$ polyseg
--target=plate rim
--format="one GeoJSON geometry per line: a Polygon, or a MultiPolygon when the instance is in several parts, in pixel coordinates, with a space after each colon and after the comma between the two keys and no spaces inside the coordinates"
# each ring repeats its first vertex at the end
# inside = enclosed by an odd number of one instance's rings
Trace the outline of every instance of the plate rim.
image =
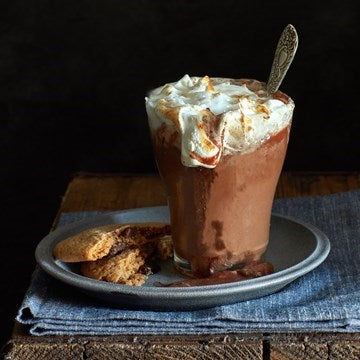
{"type": "Polygon", "coordinates": [[[63,232],[72,230],[80,226],[89,224],[89,228],[97,220],[109,218],[113,216],[142,211],[165,211],[169,208],[166,206],[152,206],[121,210],[109,211],[105,213],[101,213],[57,228],[44,237],[37,245],[35,251],[35,257],[38,264],[45,272],[54,278],[67,284],[89,292],[97,293],[98,292],[114,294],[156,298],[162,298],[186,299],[199,296],[213,296],[226,290],[226,294],[241,294],[251,291],[262,290],[270,285],[273,287],[281,284],[282,287],[311,271],[321,264],[325,260],[329,253],[331,247],[329,238],[319,229],[313,225],[291,216],[280,214],[276,212],[272,212],[272,217],[278,217],[295,223],[307,229],[314,235],[316,243],[313,251],[308,256],[298,263],[282,270],[261,277],[228,283],[190,287],[158,287],[144,286],[136,287],[102,281],[89,278],[64,269],[58,265],[56,260],[52,257],[52,250],[56,240],[63,232]],[[47,257],[43,258],[42,253],[47,253],[47,257]]]}

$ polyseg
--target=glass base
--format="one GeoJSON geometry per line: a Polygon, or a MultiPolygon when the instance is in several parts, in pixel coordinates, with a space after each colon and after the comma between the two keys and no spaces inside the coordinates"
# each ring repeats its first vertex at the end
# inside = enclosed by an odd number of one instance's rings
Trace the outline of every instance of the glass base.
{"type": "Polygon", "coordinates": [[[176,269],[176,270],[185,275],[192,277],[194,276],[192,266],[189,262],[177,255],[176,251],[174,251],[174,265],[176,269]]]}
{"type": "Polygon", "coordinates": [[[218,262],[213,262],[207,261],[199,262],[203,264],[203,268],[195,269],[191,263],[181,257],[174,250],[174,265],[177,271],[187,276],[196,278],[201,277],[206,277],[213,273],[225,271],[235,271],[240,269],[252,262],[260,260],[261,257],[259,253],[258,255],[247,259],[247,262],[243,257],[240,262],[235,262],[228,259],[218,259],[217,258],[218,262]]]}

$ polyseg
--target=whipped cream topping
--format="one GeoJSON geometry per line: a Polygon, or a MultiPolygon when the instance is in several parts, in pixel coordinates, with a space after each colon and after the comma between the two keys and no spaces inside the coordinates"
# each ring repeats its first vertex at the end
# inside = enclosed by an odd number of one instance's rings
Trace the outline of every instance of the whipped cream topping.
{"type": "Polygon", "coordinates": [[[174,141],[171,135],[176,131],[181,136],[174,145],[179,146],[183,165],[191,167],[200,166],[214,168],[222,156],[236,152],[246,153],[254,150],[273,135],[279,132],[291,122],[294,106],[294,102],[285,94],[278,92],[269,97],[266,92],[264,83],[255,80],[200,77],[191,77],[186,75],[177,82],[165,85],[154,90],[145,99],[150,128],[154,131],[165,125],[170,131],[163,132],[167,141],[174,141]]]}

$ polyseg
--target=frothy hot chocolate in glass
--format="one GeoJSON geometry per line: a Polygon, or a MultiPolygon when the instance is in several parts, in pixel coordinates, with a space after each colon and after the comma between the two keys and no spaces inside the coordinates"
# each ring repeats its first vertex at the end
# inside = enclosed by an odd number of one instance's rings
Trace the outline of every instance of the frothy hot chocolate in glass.
{"type": "Polygon", "coordinates": [[[267,94],[265,84],[255,80],[200,77],[191,77],[187,75],[178,81],[153,90],[146,99],[146,108],[153,141],[157,165],[167,193],[175,252],[174,257],[175,266],[182,272],[195,277],[206,277],[218,272],[241,267],[259,260],[266,249],[269,237],[271,211],[274,194],[286,153],[294,104],[290,97],[279,91],[271,96],[267,94]]]}

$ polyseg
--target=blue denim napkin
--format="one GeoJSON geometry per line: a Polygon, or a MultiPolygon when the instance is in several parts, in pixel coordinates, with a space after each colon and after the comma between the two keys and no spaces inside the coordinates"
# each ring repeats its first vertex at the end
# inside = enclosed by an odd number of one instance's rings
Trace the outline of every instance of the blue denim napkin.
{"type": "MultiPolygon", "coordinates": [[[[326,196],[305,197],[275,200],[273,211],[281,214],[289,215],[314,225],[327,234],[331,242],[331,251],[327,259],[319,267],[293,282],[277,293],[261,298],[229,305],[194,311],[166,312],[135,310],[127,310],[109,307],[76,291],[68,285],[58,282],[38,268],[33,275],[32,281],[17,315],[17,320],[21,323],[30,325],[30,332],[35,335],[74,335],[78,334],[95,335],[140,334],[196,334],[248,332],[317,331],[344,331],[349,332],[360,331],[360,189],[326,196]]],[[[92,212],[63,214],[59,226],[97,214],[92,212]]]]}

